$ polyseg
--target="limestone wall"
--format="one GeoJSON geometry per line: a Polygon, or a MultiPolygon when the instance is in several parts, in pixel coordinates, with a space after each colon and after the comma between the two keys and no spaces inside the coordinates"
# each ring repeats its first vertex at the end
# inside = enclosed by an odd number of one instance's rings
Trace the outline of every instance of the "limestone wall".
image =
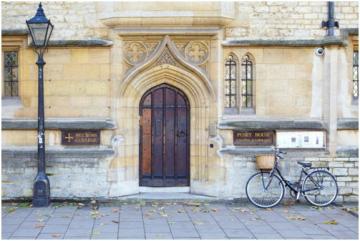
{"type": "MultiPolygon", "coordinates": [[[[327,19],[327,1],[307,1],[281,2],[277,1],[273,2],[243,1],[236,2],[236,20],[231,23],[231,27],[226,28],[226,37],[229,39],[302,39],[321,38],[326,34],[325,30],[321,29],[321,21],[327,19]]],[[[341,28],[357,28],[358,24],[358,1],[336,1],[335,6],[335,18],[339,23],[341,28]]]]}
{"type": "MultiPolygon", "coordinates": [[[[254,74],[256,99],[255,100],[255,112],[258,117],[266,116],[289,117],[310,117],[312,98],[312,73],[314,66],[314,50],[316,49],[311,47],[305,48],[264,47],[234,47],[224,49],[224,60],[231,52],[239,59],[238,68],[239,72],[241,60],[245,54],[249,54],[253,56],[255,73],[254,74]]],[[[241,93],[239,86],[238,93],[241,93]]],[[[242,78],[239,74],[238,79],[242,78]]]]}
{"type": "MultiPolygon", "coordinates": [[[[285,159],[280,161],[280,169],[285,178],[291,181],[298,181],[301,169],[301,166],[297,164],[297,161],[302,161],[311,162],[314,167],[328,167],[330,172],[336,177],[338,184],[339,190],[337,202],[353,202],[358,200],[358,158],[344,157],[331,158],[325,157],[310,157],[312,154],[296,153],[291,154],[289,150],[288,155],[285,159]]],[[[257,172],[254,156],[247,155],[243,156],[224,155],[226,169],[228,170],[224,178],[224,187],[218,195],[227,197],[240,198],[246,198],[245,190],[246,182],[250,176],[257,172]]],[[[322,153],[313,153],[314,156],[322,156],[322,153]]],[[[290,197],[287,189],[286,191],[286,197],[290,197]]]]}
{"type": "MultiPolygon", "coordinates": [[[[47,15],[55,25],[53,39],[74,39],[107,38],[108,30],[101,21],[102,18],[111,17],[112,14],[131,17],[147,16],[158,17],[170,16],[174,18],[205,16],[215,17],[222,16],[234,19],[226,29],[226,38],[231,39],[299,39],[322,38],[326,32],[321,28],[321,21],[327,19],[327,1],[267,2],[249,1],[227,2],[149,2],[143,3],[135,2],[65,2],[45,2],[44,7],[47,15]]],[[[37,2],[2,2],[2,29],[26,29],[25,21],[34,15],[37,6],[37,2]]],[[[335,5],[335,17],[339,22],[341,28],[356,28],[358,24],[358,1],[337,1],[335,5]]]]}
{"type": "MultiPolygon", "coordinates": [[[[49,48],[45,58],[44,77],[45,110],[47,117],[95,117],[99,118],[109,116],[110,110],[110,52],[109,48],[97,48],[93,47],[71,48],[49,48]]],[[[24,45],[19,52],[19,89],[21,105],[17,109],[12,115],[18,118],[35,118],[37,114],[37,73],[36,56],[33,50],[24,45]]],[[[4,37],[3,41],[10,41],[11,38],[4,37]]],[[[8,46],[4,46],[2,50],[7,50],[8,46]]],[[[4,115],[9,118],[9,112],[4,115]]]]}

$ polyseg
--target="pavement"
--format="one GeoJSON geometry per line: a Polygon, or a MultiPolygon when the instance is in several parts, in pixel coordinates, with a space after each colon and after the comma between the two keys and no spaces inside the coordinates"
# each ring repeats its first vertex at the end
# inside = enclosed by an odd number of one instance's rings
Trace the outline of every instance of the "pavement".
{"type": "Polygon", "coordinates": [[[359,212],[356,207],[347,207],[332,206],[324,208],[316,208],[306,204],[284,203],[277,207],[269,209],[259,209],[248,203],[241,202],[198,200],[158,200],[126,200],[91,205],[77,202],[54,203],[46,208],[33,208],[25,203],[2,203],[2,239],[358,239],[358,217],[346,210],[350,208],[355,213],[359,212]]]}

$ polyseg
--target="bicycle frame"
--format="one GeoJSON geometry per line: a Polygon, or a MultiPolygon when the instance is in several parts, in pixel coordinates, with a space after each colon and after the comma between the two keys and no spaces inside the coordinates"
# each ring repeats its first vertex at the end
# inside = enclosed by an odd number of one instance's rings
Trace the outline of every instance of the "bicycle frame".
{"type": "MultiPolygon", "coordinates": [[[[301,184],[303,177],[309,176],[308,175],[312,172],[307,172],[305,168],[303,166],[300,173],[300,176],[297,182],[294,182],[298,184],[297,186],[293,183],[286,179],[281,173],[281,172],[278,167],[278,163],[280,158],[279,156],[276,156],[274,167],[270,172],[270,176],[271,178],[274,174],[274,173],[278,174],[278,175],[283,183],[285,184],[285,187],[287,187],[291,190],[295,192],[301,192],[302,194],[306,192],[316,190],[320,188],[321,188],[318,183],[318,182],[314,180],[310,177],[311,178],[310,180],[315,184],[316,188],[307,190],[302,190],[301,184]]],[[[265,186],[264,181],[263,184],[265,190],[268,188],[271,183],[272,179],[271,179],[267,185],[265,186]]],[[[312,168],[316,170],[319,169],[321,168],[312,168]]]]}

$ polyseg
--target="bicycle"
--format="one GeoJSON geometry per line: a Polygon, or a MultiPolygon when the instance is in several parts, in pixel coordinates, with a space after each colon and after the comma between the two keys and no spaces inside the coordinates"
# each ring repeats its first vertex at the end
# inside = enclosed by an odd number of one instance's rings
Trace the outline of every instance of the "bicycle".
{"type": "Polygon", "coordinates": [[[286,187],[290,188],[290,196],[298,200],[302,194],[308,202],[314,206],[323,207],[330,205],[336,198],[338,194],[338,187],[336,179],[328,170],[330,169],[321,167],[317,168],[312,167],[312,164],[299,161],[297,163],[302,166],[301,172],[298,181],[292,182],[284,178],[278,167],[279,160],[284,159],[283,154],[287,153],[276,148],[275,149],[275,160],[273,168],[269,171],[263,170],[252,175],[248,180],[246,184],[246,195],[250,202],[256,206],[262,208],[270,208],[275,206],[280,203],[284,196],[286,187]]]}

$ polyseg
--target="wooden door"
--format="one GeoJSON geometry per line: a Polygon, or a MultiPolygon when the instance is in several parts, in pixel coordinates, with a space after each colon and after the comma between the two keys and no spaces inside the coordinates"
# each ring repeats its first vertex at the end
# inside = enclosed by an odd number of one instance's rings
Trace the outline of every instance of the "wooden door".
{"type": "Polygon", "coordinates": [[[152,89],[145,93],[140,103],[140,175],[140,186],[160,187],[181,186],[189,186],[189,140],[190,136],[189,117],[189,105],[186,96],[179,90],[168,85],[163,84],[152,89]]]}

